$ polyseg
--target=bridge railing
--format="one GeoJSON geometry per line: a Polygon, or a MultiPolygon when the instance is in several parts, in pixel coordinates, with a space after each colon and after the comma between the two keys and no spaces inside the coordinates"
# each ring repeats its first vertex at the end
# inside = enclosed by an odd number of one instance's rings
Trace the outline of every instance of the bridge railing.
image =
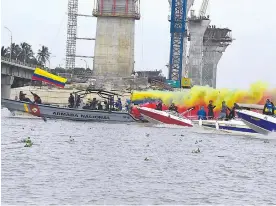
{"type": "Polygon", "coordinates": [[[1,56],[1,61],[5,61],[6,63],[15,64],[27,67],[34,68],[38,67],[38,65],[35,65],[26,63],[16,60],[1,56]]]}

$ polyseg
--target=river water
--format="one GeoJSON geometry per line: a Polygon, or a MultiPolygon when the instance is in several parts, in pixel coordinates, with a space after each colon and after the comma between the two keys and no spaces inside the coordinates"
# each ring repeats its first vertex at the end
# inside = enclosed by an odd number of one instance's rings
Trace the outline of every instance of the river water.
{"type": "Polygon", "coordinates": [[[33,119],[11,118],[8,113],[2,109],[2,130],[1,134],[2,162],[2,205],[8,204],[17,205],[52,205],[122,204],[225,204],[229,205],[238,204],[276,204],[276,138],[270,137],[266,140],[259,137],[255,138],[239,136],[233,136],[222,133],[218,134],[213,131],[207,131],[197,128],[188,128],[157,126],[153,127],[140,124],[121,124],[87,123],[65,121],[33,119]],[[29,136],[34,143],[32,147],[25,147],[21,141],[29,136]],[[199,148],[201,152],[196,154],[191,152],[199,148]]]}

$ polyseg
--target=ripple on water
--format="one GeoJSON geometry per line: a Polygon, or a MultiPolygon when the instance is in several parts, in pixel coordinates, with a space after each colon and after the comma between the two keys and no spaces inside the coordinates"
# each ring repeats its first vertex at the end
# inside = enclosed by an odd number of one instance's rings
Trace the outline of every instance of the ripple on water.
{"type": "Polygon", "coordinates": [[[8,118],[2,114],[2,204],[37,204],[143,204],[271,204],[276,203],[276,181],[275,150],[276,140],[272,139],[266,144],[262,139],[218,134],[197,129],[154,127],[144,127],[140,125],[134,125],[87,123],[49,120],[45,122],[39,119],[8,118]],[[29,136],[35,144],[30,148],[25,148],[21,140],[29,136]],[[193,153],[191,152],[200,147],[201,153],[193,153]],[[70,141],[70,135],[75,141],[70,141]]]}

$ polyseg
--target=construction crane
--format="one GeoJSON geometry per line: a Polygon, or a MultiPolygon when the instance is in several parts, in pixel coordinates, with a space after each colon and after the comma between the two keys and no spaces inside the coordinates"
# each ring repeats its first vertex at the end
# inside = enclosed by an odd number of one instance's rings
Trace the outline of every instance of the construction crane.
{"type": "Polygon", "coordinates": [[[203,0],[199,11],[199,16],[201,17],[205,16],[208,6],[209,0],[203,0]]]}
{"type": "Polygon", "coordinates": [[[179,87],[181,87],[182,70],[183,50],[184,37],[186,33],[185,25],[186,23],[186,16],[187,0],[172,0],[168,2],[171,3],[171,20],[170,27],[171,39],[170,52],[169,73],[169,80],[172,80],[179,81],[179,87]]]}

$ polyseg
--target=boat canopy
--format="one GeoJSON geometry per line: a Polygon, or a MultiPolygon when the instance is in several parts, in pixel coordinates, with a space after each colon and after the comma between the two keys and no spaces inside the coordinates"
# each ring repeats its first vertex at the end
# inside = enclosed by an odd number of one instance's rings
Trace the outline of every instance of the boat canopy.
{"type": "Polygon", "coordinates": [[[87,88],[86,90],[80,90],[72,93],[76,95],[80,95],[81,98],[84,98],[86,95],[91,94],[96,94],[101,97],[105,99],[115,98],[114,97],[114,96],[118,96],[116,97],[122,96],[118,94],[113,92],[103,90],[99,90],[87,88]]]}

